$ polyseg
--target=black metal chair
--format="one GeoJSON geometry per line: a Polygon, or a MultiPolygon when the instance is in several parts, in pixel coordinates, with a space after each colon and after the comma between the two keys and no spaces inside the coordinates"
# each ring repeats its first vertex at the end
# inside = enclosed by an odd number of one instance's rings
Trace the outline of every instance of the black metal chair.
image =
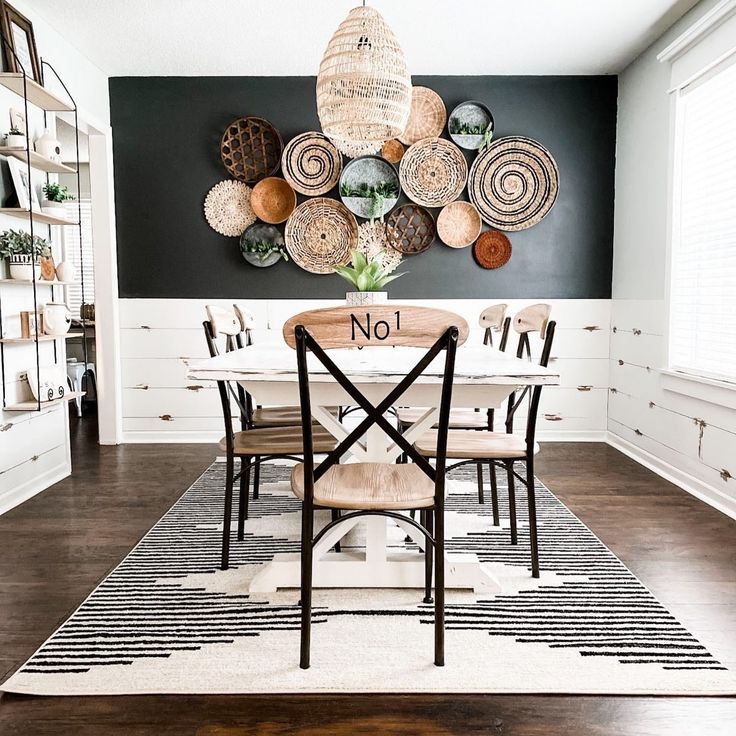
{"type": "MultiPolygon", "coordinates": [[[[520,480],[527,487],[530,543],[533,577],[539,577],[539,558],[537,534],[534,465],[534,456],[540,450],[535,438],[537,417],[542,387],[526,385],[517,399],[514,392],[509,398],[505,424],[505,432],[450,430],[446,442],[446,458],[461,460],[449,466],[448,471],[466,464],[488,463],[491,467],[492,478],[495,478],[495,467],[506,469],[508,484],[511,543],[515,545],[518,541],[515,489],[515,479],[520,480]],[[525,436],[513,434],[514,416],[526,397],[529,401],[525,436]],[[513,468],[518,461],[525,464],[525,478],[518,474],[513,468]]],[[[539,365],[546,367],[549,362],[556,324],[548,319],[550,311],[549,305],[539,304],[522,310],[513,319],[513,327],[519,334],[517,357],[531,356],[529,334],[538,331],[543,342],[539,365]]],[[[424,456],[430,458],[437,454],[438,432],[430,429],[415,444],[415,448],[424,456]]]]}
{"type": "MultiPolygon", "coordinates": [[[[302,460],[304,443],[300,426],[282,427],[253,428],[248,421],[249,412],[246,391],[239,385],[225,381],[217,381],[225,428],[225,435],[219,442],[220,449],[226,453],[225,501],[221,563],[221,570],[229,567],[229,556],[234,482],[239,481],[239,496],[237,534],[238,541],[243,541],[248,510],[248,489],[251,468],[258,469],[263,462],[279,459],[302,460]],[[239,419],[240,431],[234,431],[233,416],[239,419]],[[235,473],[235,457],[240,459],[240,471],[235,473]]],[[[225,336],[226,351],[238,349],[236,339],[239,334],[239,323],[232,313],[228,316],[227,310],[207,308],[211,319],[203,322],[204,333],[211,357],[221,354],[216,341],[218,336],[225,336]]],[[[334,437],[320,427],[315,430],[313,450],[322,453],[330,452],[337,445],[334,437]]]]}
{"type": "Polygon", "coordinates": [[[437,558],[435,574],[435,665],[444,665],[444,535],[445,447],[447,437],[456,349],[467,337],[467,325],[461,317],[445,311],[391,304],[361,308],[359,314],[349,306],[309,311],[290,318],[284,327],[285,341],[296,350],[305,448],[304,461],[292,470],[292,491],[303,501],[302,516],[301,604],[302,608],[300,666],[307,669],[310,663],[312,572],[314,547],[327,532],[342,521],[368,515],[380,515],[413,525],[425,538],[425,601],[431,602],[432,556],[437,558]],[[384,415],[391,408],[443,350],[445,355],[439,410],[436,468],[423,458],[384,415]],[[429,349],[415,365],[411,366],[397,386],[375,405],[350,381],[324,350],[368,346],[366,345],[423,347],[429,349]],[[366,415],[335,449],[315,468],[314,455],[308,351],[315,357],[366,415]],[[373,425],[380,427],[415,462],[411,464],[388,464],[363,462],[338,465],[339,458],[373,425]],[[340,520],[331,522],[314,536],[314,509],[335,509],[347,511],[340,520]],[[386,333],[379,342],[354,327],[356,318],[382,327],[386,333]],[[420,523],[399,512],[419,509],[420,523]]]}

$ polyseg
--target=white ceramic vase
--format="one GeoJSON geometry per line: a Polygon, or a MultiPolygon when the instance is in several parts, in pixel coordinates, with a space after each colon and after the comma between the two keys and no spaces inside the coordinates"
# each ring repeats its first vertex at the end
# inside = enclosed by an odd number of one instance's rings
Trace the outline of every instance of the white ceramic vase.
{"type": "Polygon", "coordinates": [[[346,292],[346,306],[363,306],[384,303],[388,300],[388,293],[384,291],[375,291],[371,292],[359,291],[354,292],[346,292]]]}
{"type": "Polygon", "coordinates": [[[56,266],[56,275],[59,281],[72,282],[76,280],[76,269],[72,262],[67,261],[63,261],[56,266]]]}
{"type": "Polygon", "coordinates": [[[38,154],[56,162],[61,162],[61,150],[59,142],[47,127],[43,134],[35,141],[34,148],[38,154]]]}
{"type": "Polygon", "coordinates": [[[9,270],[11,279],[29,281],[35,279],[36,280],[40,279],[41,270],[40,269],[40,259],[29,255],[13,255],[9,257],[9,270]]]}
{"type": "Polygon", "coordinates": [[[45,305],[43,311],[44,334],[57,336],[66,334],[69,331],[71,323],[71,313],[66,304],[49,302],[45,305]]]}
{"type": "Polygon", "coordinates": [[[26,148],[26,139],[25,135],[17,135],[7,134],[6,137],[6,145],[11,148],[26,148]]]}

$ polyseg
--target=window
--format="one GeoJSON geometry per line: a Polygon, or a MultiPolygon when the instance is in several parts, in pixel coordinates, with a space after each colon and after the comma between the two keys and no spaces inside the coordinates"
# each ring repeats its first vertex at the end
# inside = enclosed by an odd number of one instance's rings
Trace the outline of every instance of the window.
{"type": "Polygon", "coordinates": [[[708,378],[736,381],[736,63],[717,69],[681,89],[677,102],[677,128],[671,269],[669,362],[672,369],[708,378]]]}
{"type": "Polygon", "coordinates": [[[74,264],[79,284],[71,286],[67,289],[68,306],[74,318],[80,318],[81,303],[93,304],[95,300],[93,254],[91,215],[91,199],[82,197],[79,202],[71,201],[66,203],[69,218],[76,221],[78,216],[78,206],[81,207],[81,219],[82,247],[80,253],[79,234],[79,228],[73,227],[64,227],[64,257],[74,264]],[[82,293],[81,276],[83,272],[84,279],[84,293],[82,293]]]}

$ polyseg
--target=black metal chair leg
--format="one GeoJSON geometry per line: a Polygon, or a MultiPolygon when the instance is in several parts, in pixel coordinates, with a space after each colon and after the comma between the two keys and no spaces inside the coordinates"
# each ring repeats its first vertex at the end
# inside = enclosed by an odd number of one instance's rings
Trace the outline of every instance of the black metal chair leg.
{"type": "Polygon", "coordinates": [[[514,545],[518,544],[517,522],[516,509],[516,503],[513,468],[513,461],[506,461],[508,489],[511,536],[511,543],[514,545]]]}
{"type": "Polygon", "coordinates": [[[484,504],[484,498],[483,475],[483,465],[480,461],[476,464],[477,468],[478,497],[478,501],[480,504],[484,504]]]}
{"type": "MultiPolygon", "coordinates": [[[[433,551],[434,553],[434,546],[425,535],[425,595],[423,602],[430,605],[433,601],[432,594],[433,551]]],[[[423,518],[421,522],[428,532],[431,538],[433,531],[433,510],[421,512],[423,518]]]]}
{"type": "MultiPolygon", "coordinates": [[[[331,518],[333,522],[339,520],[341,514],[339,509],[332,509],[331,514],[331,518]]],[[[341,544],[339,539],[334,546],[334,551],[338,553],[341,552],[341,544]]]]}
{"type": "Polygon", "coordinates": [[[496,526],[500,526],[499,502],[498,497],[498,492],[496,472],[496,467],[494,463],[490,461],[489,466],[491,486],[492,505],[493,525],[496,526]]]}
{"type": "Polygon", "coordinates": [[[240,464],[240,476],[237,536],[238,541],[243,541],[244,537],[244,527],[248,512],[249,481],[250,469],[250,457],[242,456],[240,464]]]}
{"type": "Polygon", "coordinates": [[[444,523],[443,512],[433,511],[434,518],[434,524],[435,554],[436,560],[434,578],[435,576],[435,666],[444,666],[444,629],[445,625],[444,618],[445,586],[444,535],[444,523]]]}
{"type": "Polygon", "coordinates": [[[537,530],[536,507],[535,485],[533,456],[527,458],[526,469],[526,481],[528,500],[529,530],[532,565],[532,577],[536,578],[540,578],[538,543],[537,530]]]}
{"type": "Polygon", "coordinates": [[[234,459],[232,455],[228,455],[226,462],[226,478],[224,507],[221,567],[222,571],[228,569],[229,563],[229,551],[232,511],[234,468],[234,459]]]}
{"type": "Polygon", "coordinates": [[[302,508],[301,573],[301,628],[300,651],[300,668],[308,669],[310,665],[311,621],[312,581],[313,533],[313,510],[302,508]]]}
{"type": "Polygon", "coordinates": [[[253,499],[255,500],[259,498],[260,474],[260,456],[256,456],[255,459],[256,463],[254,467],[253,482],[253,499]]]}

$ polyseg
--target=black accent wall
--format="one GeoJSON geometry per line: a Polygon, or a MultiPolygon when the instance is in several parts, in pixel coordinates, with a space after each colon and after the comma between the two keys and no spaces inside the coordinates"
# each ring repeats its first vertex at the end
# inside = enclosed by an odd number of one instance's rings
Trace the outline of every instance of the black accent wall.
{"type": "MultiPolygon", "coordinates": [[[[322,298],[343,296],[347,285],[338,275],[312,275],[289,261],[264,270],[248,266],[240,254],[237,239],[224,237],[210,228],[203,215],[203,201],[210,187],[227,176],[219,157],[219,138],[230,120],[248,114],[267,118],[280,130],[285,143],[298,133],[318,129],[314,77],[130,77],[110,79],[120,296],[147,298],[322,298]]],[[[461,100],[478,99],[489,105],[496,119],[496,137],[518,133],[538,140],[552,152],[560,170],[560,189],[555,207],[538,226],[509,235],[514,250],[510,262],[499,270],[485,270],[476,265],[470,248],[454,251],[437,240],[425,254],[404,258],[402,269],[410,273],[389,286],[392,298],[611,298],[617,77],[497,77],[413,76],[413,83],[430,87],[441,95],[449,113],[461,100]]]]}

